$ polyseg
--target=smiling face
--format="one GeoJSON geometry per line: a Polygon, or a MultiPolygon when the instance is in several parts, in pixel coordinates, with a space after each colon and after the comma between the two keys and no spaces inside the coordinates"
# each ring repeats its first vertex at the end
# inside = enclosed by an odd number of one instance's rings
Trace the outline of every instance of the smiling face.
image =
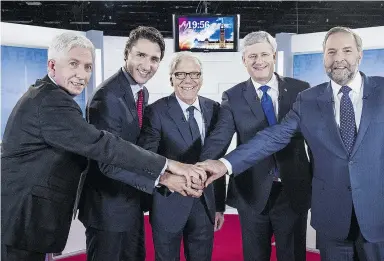
{"type": "Polygon", "coordinates": [[[324,51],[324,65],[326,72],[330,79],[342,86],[347,84],[353,79],[355,75],[358,71],[358,67],[362,56],[362,51],[357,48],[356,42],[352,34],[344,32],[338,32],[330,35],[325,44],[324,51]]]}
{"type": "Polygon", "coordinates": [[[159,66],[161,58],[161,51],[159,45],[156,43],[143,38],[141,38],[135,43],[129,51],[126,61],[125,68],[133,78],[139,85],[143,85],[154,76],[159,66]]]}
{"type": "Polygon", "coordinates": [[[93,63],[92,54],[90,50],[86,48],[78,47],[74,47],[64,56],[54,59],[48,60],[48,66],[49,74],[57,84],[64,89],[69,93],[74,96],[79,95],[87,85],[90,79],[92,72],[93,63]]]}
{"type": "Polygon", "coordinates": [[[199,91],[202,85],[203,80],[201,74],[201,68],[197,60],[192,57],[183,57],[178,63],[171,77],[171,83],[174,89],[176,96],[184,102],[191,105],[196,99],[199,91]]]}
{"type": "Polygon", "coordinates": [[[276,59],[272,47],[269,43],[264,42],[262,43],[258,43],[251,45],[245,47],[243,55],[243,63],[252,79],[257,82],[261,84],[266,84],[270,80],[272,76],[274,71],[274,67],[276,59]]]}

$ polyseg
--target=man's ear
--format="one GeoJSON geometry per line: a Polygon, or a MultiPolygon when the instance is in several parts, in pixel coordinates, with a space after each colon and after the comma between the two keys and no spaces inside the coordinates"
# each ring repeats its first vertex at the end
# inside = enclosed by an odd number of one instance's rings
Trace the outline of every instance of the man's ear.
{"type": "Polygon", "coordinates": [[[55,60],[49,60],[48,63],[48,70],[50,73],[50,74],[52,77],[55,76],[55,67],[56,63],[55,65],[55,60]]]}
{"type": "Polygon", "coordinates": [[[170,76],[170,85],[173,86],[172,76],[171,78],[170,76]]]}

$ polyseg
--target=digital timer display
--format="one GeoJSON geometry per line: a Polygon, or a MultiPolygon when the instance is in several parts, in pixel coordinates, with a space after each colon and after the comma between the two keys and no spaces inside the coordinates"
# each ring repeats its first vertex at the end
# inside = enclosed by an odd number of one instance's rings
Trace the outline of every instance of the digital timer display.
{"type": "Polygon", "coordinates": [[[195,16],[178,16],[176,22],[178,37],[178,50],[196,50],[200,49],[207,50],[224,49],[230,50],[234,49],[235,37],[235,30],[238,30],[235,19],[235,16],[195,16]]]}

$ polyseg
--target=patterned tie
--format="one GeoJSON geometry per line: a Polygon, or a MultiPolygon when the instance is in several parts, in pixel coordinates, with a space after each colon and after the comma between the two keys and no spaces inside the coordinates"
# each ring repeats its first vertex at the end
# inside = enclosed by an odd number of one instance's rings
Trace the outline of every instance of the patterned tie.
{"type": "Polygon", "coordinates": [[[342,86],[339,93],[342,93],[341,101],[340,106],[340,131],[341,137],[347,149],[349,154],[351,153],[356,137],[357,133],[354,110],[352,102],[349,96],[349,92],[351,91],[351,88],[347,86],[342,86]]]}
{"type": "MultiPolygon", "coordinates": [[[[261,99],[261,104],[265,115],[270,126],[275,124],[277,123],[277,119],[275,113],[273,104],[272,99],[268,93],[266,92],[271,88],[268,86],[264,85],[258,88],[263,92],[263,95],[261,99]]],[[[276,181],[279,177],[279,173],[276,162],[276,158],[274,156],[274,160],[275,166],[271,171],[276,181]]]]}
{"type": "Polygon", "coordinates": [[[137,107],[137,111],[138,115],[139,125],[140,129],[142,127],[143,113],[143,105],[144,99],[143,95],[143,91],[142,89],[138,92],[137,107]]]}

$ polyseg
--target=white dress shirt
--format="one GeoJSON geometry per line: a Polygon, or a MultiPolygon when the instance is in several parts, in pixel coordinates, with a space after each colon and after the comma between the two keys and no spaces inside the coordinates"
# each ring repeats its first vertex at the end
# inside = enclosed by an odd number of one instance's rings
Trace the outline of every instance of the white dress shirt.
{"type": "MultiPolygon", "coordinates": [[[[349,96],[352,102],[354,110],[355,116],[355,120],[356,126],[358,131],[360,123],[363,105],[363,82],[361,74],[357,73],[353,80],[350,83],[346,85],[352,89],[349,93],[349,96]]],[[[334,109],[334,114],[337,125],[340,126],[340,108],[341,98],[343,94],[339,92],[342,86],[331,80],[331,85],[333,93],[334,109]]]]}
{"type": "Polygon", "coordinates": [[[278,113],[279,105],[278,103],[279,91],[277,78],[275,74],[273,74],[269,82],[265,84],[261,84],[255,81],[251,78],[253,84],[256,90],[258,96],[261,101],[261,99],[263,95],[263,93],[259,88],[264,85],[269,86],[270,88],[267,92],[267,94],[271,97],[273,104],[276,117],[277,119],[278,117],[278,113]]]}
{"type": "Polygon", "coordinates": [[[186,120],[188,121],[189,117],[189,113],[187,109],[191,106],[194,106],[195,108],[194,113],[194,117],[198,125],[201,137],[202,144],[204,144],[205,132],[205,127],[204,120],[199,102],[199,98],[197,97],[194,103],[190,105],[184,102],[176,95],[175,95],[178,102],[182,110],[186,120]]]}

